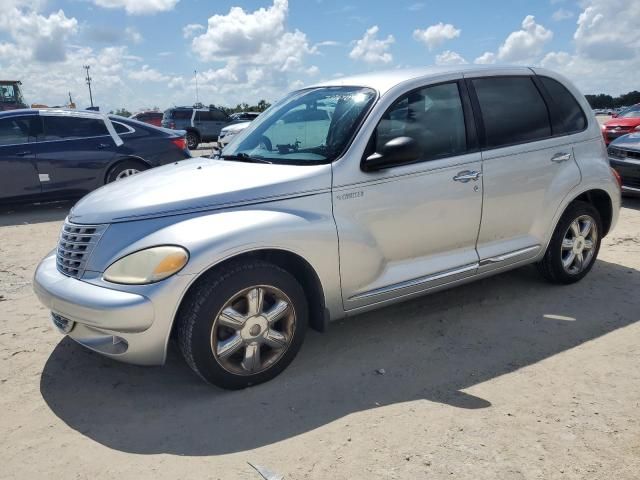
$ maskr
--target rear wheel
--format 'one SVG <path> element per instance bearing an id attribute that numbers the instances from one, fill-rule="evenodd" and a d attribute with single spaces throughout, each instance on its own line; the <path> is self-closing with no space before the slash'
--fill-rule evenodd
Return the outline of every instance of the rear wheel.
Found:
<path id="1" fill-rule="evenodd" d="M 185 138 L 186 138 L 188 148 L 191 150 L 195 150 L 198 146 L 200 142 L 200 138 L 198 134 L 197 133 L 192 131 L 188 131 Z"/>
<path id="2" fill-rule="evenodd" d="M 602 222 L 598 211 L 591 204 L 584 202 L 574 202 L 566 210 L 557 225 L 544 257 L 542 261 L 537 264 L 538 269 L 546 279 L 553 283 L 568 284 L 581 280 L 590 270 L 595 262 L 601 243 Z"/>
<path id="3" fill-rule="evenodd" d="M 303 289 L 291 274 L 275 265 L 260 261 L 237 263 L 200 280 L 185 299 L 178 315 L 178 338 L 181 350 L 188 364 L 205 380 L 222 388 L 239 389 L 267 381 L 275 377 L 289 365 L 302 345 L 308 321 L 308 307 Z"/>
<path id="4" fill-rule="evenodd" d="M 124 179 L 137 174 L 148 169 L 149 167 L 141 162 L 133 160 L 125 160 L 113 166 L 107 175 L 105 183 L 109 183 L 120 180 Z"/>

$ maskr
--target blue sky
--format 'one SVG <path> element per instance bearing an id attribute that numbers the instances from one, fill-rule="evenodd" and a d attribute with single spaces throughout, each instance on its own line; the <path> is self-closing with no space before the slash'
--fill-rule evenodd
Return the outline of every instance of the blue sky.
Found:
<path id="1" fill-rule="evenodd" d="M 192 104 L 195 99 L 194 69 L 198 71 L 199 97 L 205 103 L 232 105 L 241 101 L 274 100 L 291 89 L 333 77 L 375 70 L 448 63 L 506 63 L 540 65 L 563 72 L 586 93 L 603 92 L 617 94 L 640 87 L 637 73 L 640 62 L 640 2 L 628 0 L 447 1 L 421 0 L 148 0 L 4 0 L 0 20 L 0 76 L 21 79 L 28 102 L 63 104 L 69 91 L 80 106 L 86 106 L 89 97 L 83 81 L 82 64 L 91 64 L 95 101 L 105 109 L 126 107 L 131 110 L 155 106 L 162 108 L 175 104 Z"/>

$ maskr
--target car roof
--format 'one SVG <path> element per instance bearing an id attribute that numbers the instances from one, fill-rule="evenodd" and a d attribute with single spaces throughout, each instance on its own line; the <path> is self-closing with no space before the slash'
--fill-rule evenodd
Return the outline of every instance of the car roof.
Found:
<path id="1" fill-rule="evenodd" d="M 20 109 L 8 110 L 0 112 L 0 118 L 13 115 L 36 114 L 47 116 L 70 116 L 81 117 L 104 118 L 105 114 L 99 112 L 87 110 L 80 110 L 57 108 L 33 108 L 29 109 Z"/>
<path id="2" fill-rule="evenodd" d="M 533 74 L 533 71 L 527 67 L 507 65 L 496 66 L 490 65 L 448 65 L 446 66 L 432 66 L 419 68 L 391 70 L 367 73 L 353 76 L 336 78 L 312 85 L 312 87 L 329 86 L 359 86 L 372 88 L 383 94 L 398 84 L 413 80 L 422 78 L 426 79 L 451 74 L 465 74 L 465 75 L 477 73 L 488 74 L 494 73 L 498 75 L 507 71 L 510 73 L 520 71 L 524 74 L 526 73 Z"/>

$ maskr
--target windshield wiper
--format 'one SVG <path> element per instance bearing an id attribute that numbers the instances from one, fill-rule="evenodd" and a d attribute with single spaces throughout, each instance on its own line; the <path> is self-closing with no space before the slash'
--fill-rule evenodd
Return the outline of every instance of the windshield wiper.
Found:
<path id="1" fill-rule="evenodd" d="M 245 153 L 239 153 L 234 155 L 223 155 L 220 157 L 224 160 L 237 161 L 251 163 L 260 163 L 271 164 L 274 163 L 261 157 L 257 157 L 251 156 Z"/>

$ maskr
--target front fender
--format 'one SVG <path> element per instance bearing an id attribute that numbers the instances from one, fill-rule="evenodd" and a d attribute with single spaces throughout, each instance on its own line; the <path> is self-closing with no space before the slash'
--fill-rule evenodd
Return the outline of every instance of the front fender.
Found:
<path id="1" fill-rule="evenodd" d="M 284 250 L 295 254 L 306 260 L 315 271 L 323 288 L 326 305 L 332 318 L 340 318 L 343 314 L 339 276 L 338 241 L 336 228 L 331 211 L 331 196 L 329 192 L 315 195 L 224 210 L 113 224 L 106 230 L 87 265 L 88 275 L 103 271 L 116 260 L 136 251 L 154 246 L 171 244 L 184 246 L 190 253 L 189 264 L 177 275 L 192 276 L 194 281 L 204 272 L 223 261 L 246 252 L 268 249 Z"/>

